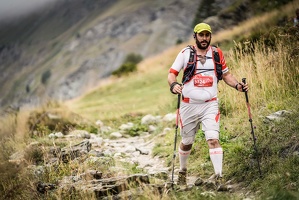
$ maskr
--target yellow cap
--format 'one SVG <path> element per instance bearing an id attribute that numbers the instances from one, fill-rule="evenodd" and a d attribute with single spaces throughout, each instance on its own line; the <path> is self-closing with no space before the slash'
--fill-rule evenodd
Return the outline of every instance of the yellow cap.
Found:
<path id="1" fill-rule="evenodd" d="M 203 31 L 207 31 L 211 33 L 212 33 L 210 25 L 209 25 L 205 23 L 201 23 L 197 24 L 194 28 L 194 33 L 199 33 Z"/>

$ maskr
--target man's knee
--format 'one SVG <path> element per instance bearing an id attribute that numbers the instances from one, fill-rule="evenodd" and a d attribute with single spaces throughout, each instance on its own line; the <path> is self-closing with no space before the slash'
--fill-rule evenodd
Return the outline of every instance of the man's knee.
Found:
<path id="1" fill-rule="evenodd" d="M 192 145 L 194 142 L 194 137 L 183 137 L 180 145 L 181 150 L 185 151 L 189 151 L 192 147 Z"/>
<path id="2" fill-rule="evenodd" d="M 186 145 L 181 142 L 180 147 L 180 149 L 184 151 L 188 151 L 191 150 L 192 146 L 192 144 L 190 144 Z"/>
<path id="3" fill-rule="evenodd" d="M 211 139 L 207 140 L 209 148 L 217 148 L 221 147 L 218 139 Z"/>

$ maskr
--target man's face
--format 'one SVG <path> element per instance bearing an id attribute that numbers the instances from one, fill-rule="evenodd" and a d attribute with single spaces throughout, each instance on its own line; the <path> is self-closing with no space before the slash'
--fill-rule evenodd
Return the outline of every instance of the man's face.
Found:
<path id="1" fill-rule="evenodd" d="M 196 44 L 199 49 L 205 49 L 209 47 L 211 40 L 211 33 L 207 31 L 203 31 L 201 32 L 196 34 L 195 41 L 196 39 Z"/>

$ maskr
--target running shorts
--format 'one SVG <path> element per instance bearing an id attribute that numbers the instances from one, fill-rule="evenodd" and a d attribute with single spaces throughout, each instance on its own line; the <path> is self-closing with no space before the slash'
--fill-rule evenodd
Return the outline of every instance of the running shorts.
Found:
<path id="1" fill-rule="evenodd" d="M 205 134 L 206 140 L 213 139 L 219 139 L 220 123 L 220 115 L 219 111 L 218 100 L 206 102 L 200 104 L 190 103 L 181 102 L 180 111 L 179 109 L 180 115 L 180 125 L 181 131 L 180 133 L 182 137 L 182 142 L 186 145 L 183 140 L 188 141 L 185 143 L 192 144 L 194 141 L 195 135 L 198 131 L 200 127 L 200 123 L 202 125 L 202 129 Z"/>

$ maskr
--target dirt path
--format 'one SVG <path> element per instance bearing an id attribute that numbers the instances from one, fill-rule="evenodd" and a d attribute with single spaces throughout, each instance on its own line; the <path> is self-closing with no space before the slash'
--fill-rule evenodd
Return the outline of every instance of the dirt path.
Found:
<path id="1" fill-rule="evenodd" d="M 164 135 L 162 133 L 152 138 L 150 134 L 146 134 L 141 136 L 124 138 L 125 137 L 114 139 L 107 139 L 103 140 L 103 144 L 101 146 L 93 148 L 97 151 L 101 151 L 112 155 L 115 159 L 119 159 L 119 161 L 125 162 L 133 164 L 136 164 L 138 169 L 142 169 L 145 172 L 149 174 L 166 173 L 168 174 L 168 181 L 172 181 L 172 165 L 167 168 L 165 161 L 157 156 L 153 156 L 153 149 L 155 145 L 156 139 Z M 192 176 L 187 176 L 187 184 L 193 184 L 198 177 Z M 180 167 L 175 165 L 174 168 L 174 182 L 178 181 L 177 180 L 178 168 Z M 175 158 L 178 159 L 178 154 Z"/>

